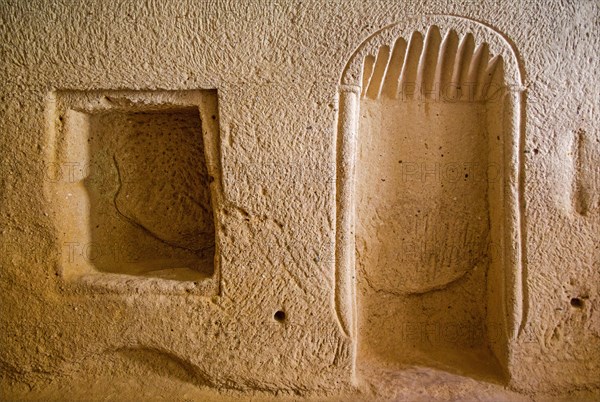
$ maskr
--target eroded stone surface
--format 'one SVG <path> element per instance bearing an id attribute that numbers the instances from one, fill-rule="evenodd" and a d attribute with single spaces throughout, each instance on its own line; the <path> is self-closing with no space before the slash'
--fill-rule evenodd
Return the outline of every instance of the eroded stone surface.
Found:
<path id="1" fill-rule="evenodd" d="M 201 122 L 197 110 L 191 110 L 151 113 L 134 113 L 117 116 L 110 115 L 98 124 L 109 125 L 119 133 L 115 142 L 114 159 L 119 175 L 120 186 L 115 197 L 115 202 L 119 212 L 160 239 L 174 246 L 198 251 L 214 247 L 214 220 L 210 200 L 209 181 L 204 154 Z"/>
<path id="2" fill-rule="evenodd" d="M 406 24 L 406 47 L 414 31 L 425 34 L 432 21 L 412 23 L 416 15 L 442 15 L 461 39 L 476 22 L 494 31 L 513 48 L 522 74 L 523 134 L 516 157 L 524 164 L 522 222 L 526 266 L 521 327 L 508 334 L 510 385 L 543 400 L 540 393 L 563 394 L 566 401 L 587 393 L 597 399 L 600 364 L 598 326 L 598 235 L 600 227 L 597 200 L 598 100 L 598 2 L 526 1 L 511 7 L 494 1 L 430 2 L 349 1 L 336 3 L 310 1 L 270 2 L 75 2 L 5 1 L 0 8 L 2 60 L 0 98 L 0 248 L 0 364 L 3 389 L 22 390 L 37 399 L 125 397 L 160 399 L 167 388 L 169 398 L 240 398 L 261 390 L 277 390 L 293 399 L 310 390 L 318 401 L 337 397 L 351 383 L 353 346 L 336 315 L 334 247 L 337 202 L 330 167 L 335 164 L 339 82 L 348 61 L 368 36 L 393 23 Z M 218 89 L 220 136 L 223 196 L 218 205 L 229 212 L 221 217 L 218 255 L 222 265 L 219 291 L 204 298 L 183 287 L 174 295 L 139 287 L 136 277 L 127 293 L 70 286 L 59 269 L 68 250 L 57 223 L 64 214 L 79 215 L 78 205 L 66 192 L 59 204 L 53 191 L 56 168 L 68 177 L 69 162 L 81 162 L 79 155 L 64 159 L 53 128 L 64 124 L 55 112 L 56 92 L 105 90 L 141 91 L 196 90 L 204 88 Z M 457 379 L 451 372 L 455 358 L 443 368 L 419 371 L 400 364 L 373 371 L 378 378 L 367 380 L 366 400 L 416 398 L 431 400 L 520 398 L 490 388 L 471 371 Z M 205 396 L 201 383 L 189 379 L 199 372 L 217 387 L 238 389 Z M 151 235 L 139 244 L 135 235 L 129 246 L 144 244 L 142 256 L 167 246 Z M 424 312 L 440 315 L 447 296 L 424 304 Z M 92 379 L 40 395 L 42 384 L 75 384 L 74 377 Z M 148 359 L 163 366 L 151 373 L 141 359 Z M 501 284 L 503 276 L 487 274 L 491 284 Z M 283 323 L 273 319 L 277 310 L 286 312 Z M 123 379 L 124 385 L 110 388 L 114 377 Z M 410 282 L 421 283 L 429 277 L 413 275 Z M 389 37 L 389 54 L 393 54 L 396 37 Z M 380 311 L 389 311 L 387 303 L 378 301 Z M 471 297 L 471 293 L 457 292 L 452 297 Z M 460 352 L 462 346 L 450 346 L 450 352 Z M 156 390 L 153 384 L 171 384 Z"/>

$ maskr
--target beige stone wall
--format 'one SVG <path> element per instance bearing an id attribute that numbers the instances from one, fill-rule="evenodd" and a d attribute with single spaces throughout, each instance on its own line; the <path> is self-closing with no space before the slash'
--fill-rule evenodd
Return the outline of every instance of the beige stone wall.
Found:
<path id="1" fill-rule="evenodd" d="M 518 230 L 519 250 L 519 291 L 509 292 L 501 302 L 520 311 L 515 327 L 502 328 L 502 346 L 493 346 L 503 379 L 513 388 L 529 392 L 566 392 L 600 387 L 600 177 L 599 86 L 600 6 L 594 1 L 552 2 L 527 0 L 512 5 L 497 1 L 416 2 L 370 1 L 227 1 L 213 2 L 21 1 L 1 0 L 0 11 L 0 359 L 3 384 L 38 383 L 110 367 L 123 375 L 131 360 L 165 361 L 198 383 L 222 388 L 340 392 L 360 382 L 361 368 L 356 359 L 361 340 L 356 328 L 368 322 L 350 290 L 348 300 L 338 297 L 340 284 L 353 288 L 356 277 L 340 282 L 339 237 L 339 180 L 340 86 L 343 70 L 363 41 L 385 27 L 429 15 L 450 15 L 466 22 L 456 28 L 478 26 L 491 32 L 513 49 L 521 79 L 512 90 L 519 94 L 520 130 L 515 164 L 520 170 L 512 194 L 519 213 Z M 136 120 L 169 127 L 177 137 L 192 132 L 189 105 L 199 107 L 207 166 L 190 183 L 202 182 L 204 200 L 189 208 L 191 217 L 214 213 L 215 259 L 209 282 L 168 284 L 142 275 L 129 279 L 82 279 L 81 273 L 93 265 L 90 243 L 97 249 L 152 247 L 153 239 L 132 238 L 126 230 L 104 231 L 98 238 L 80 234 L 79 229 L 90 212 L 86 196 L 69 198 L 72 173 L 78 176 L 90 161 L 84 152 L 65 152 L 85 136 L 106 135 L 95 146 L 120 149 L 128 159 L 136 156 L 119 144 L 118 127 L 126 123 L 110 118 L 110 113 L 150 113 L 153 107 L 171 105 L 160 117 L 184 119 L 171 125 L 145 115 Z M 155 258 L 176 261 L 167 268 L 178 268 L 189 255 L 168 247 L 190 243 L 189 233 L 204 233 L 178 211 L 165 213 L 169 198 L 177 205 L 181 188 L 153 190 L 150 185 L 134 185 L 132 192 L 143 195 L 128 206 L 132 216 L 146 204 L 164 209 L 164 226 L 152 215 L 143 215 L 144 227 L 171 241 Z M 186 141 L 173 140 L 182 148 L 183 161 L 140 152 L 138 156 L 177 170 L 195 158 Z M 71 131 L 62 124 L 60 108 L 91 116 Z M 92 191 L 114 192 L 113 172 L 99 172 L 107 186 Z M 199 90 L 216 90 L 216 104 L 194 97 Z M 496 276 L 480 274 L 476 282 L 495 289 Z M 483 324 L 486 306 L 478 306 L 471 319 Z M 397 307 L 383 298 L 375 304 L 383 311 Z M 441 309 L 447 301 L 442 296 L 427 308 Z M 445 111 L 454 117 L 464 113 L 457 107 Z M 474 298 L 484 300 L 486 291 L 477 288 Z M 397 347 L 392 334 L 385 341 Z M 347 324 L 340 309 L 351 315 Z M 210 187 L 212 207 L 206 203 Z M 126 263 L 118 251 L 116 262 Z M 170 140 L 160 137 L 160 148 Z M 188 232 L 176 232 L 179 224 Z"/>

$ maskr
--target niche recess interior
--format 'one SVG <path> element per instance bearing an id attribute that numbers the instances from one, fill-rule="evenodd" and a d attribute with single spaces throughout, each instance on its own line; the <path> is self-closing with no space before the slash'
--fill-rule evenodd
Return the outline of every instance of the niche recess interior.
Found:
<path id="1" fill-rule="evenodd" d="M 53 136 L 52 162 L 49 166 L 49 190 L 56 206 L 56 218 L 62 250 L 61 273 L 65 279 L 120 290 L 182 291 L 203 294 L 218 294 L 218 259 L 214 256 L 218 246 L 215 219 L 218 215 L 220 172 L 219 165 L 217 95 L 215 90 L 195 91 L 155 91 L 151 92 L 103 91 L 84 92 L 60 91 L 53 93 L 49 105 L 50 132 Z"/>
<path id="2" fill-rule="evenodd" d="M 362 364 L 425 365 L 482 377 L 498 378 L 507 372 L 510 343 L 517 336 L 523 315 L 520 226 L 520 148 L 521 77 L 514 51 L 502 35 L 479 23 L 456 17 L 433 16 L 420 18 L 387 27 L 368 38 L 356 51 L 343 72 L 340 89 L 337 146 L 337 202 L 336 303 L 340 324 L 356 340 L 359 372 Z"/>

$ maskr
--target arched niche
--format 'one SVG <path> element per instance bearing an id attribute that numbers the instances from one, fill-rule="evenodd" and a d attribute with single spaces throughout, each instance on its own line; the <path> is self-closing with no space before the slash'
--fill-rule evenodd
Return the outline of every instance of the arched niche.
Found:
<path id="1" fill-rule="evenodd" d="M 523 106 L 521 72 L 514 49 L 503 35 L 478 22 L 454 16 L 425 16 L 389 26 L 368 37 L 356 50 L 343 71 L 340 84 L 337 134 L 336 229 L 336 307 L 340 325 L 356 346 L 359 359 L 361 355 L 407 363 L 433 363 L 469 371 L 464 365 L 492 367 L 497 359 L 503 372 L 507 371 L 511 340 L 515 338 L 523 317 L 523 276 L 521 264 L 521 212 L 522 164 L 519 151 L 523 137 L 521 119 Z"/>

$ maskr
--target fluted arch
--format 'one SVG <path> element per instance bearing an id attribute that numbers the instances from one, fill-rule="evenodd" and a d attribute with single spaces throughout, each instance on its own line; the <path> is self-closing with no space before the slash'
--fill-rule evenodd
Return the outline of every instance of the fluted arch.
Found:
<path id="1" fill-rule="evenodd" d="M 356 300 L 355 245 L 355 191 L 354 186 L 359 115 L 362 100 L 389 102 L 412 99 L 419 95 L 423 101 L 460 102 L 486 102 L 493 98 L 503 104 L 489 113 L 498 113 L 495 130 L 501 130 L 502 141 L 495 153 L 502 166 L 503 177 L 502 185 L 492 191 L 503 196 L 494 213 L 500 217 L 494 235 L 501 254 L 497 267 L 500 292 L 489 295 L 493 318 L 488 325 L 500 323 L 503 340 L 493 347 L 495 354 L 506 369 L 509 345 L 516 337 L 526 318 L 526 291 L 524 287 L 523 246 L 522 238 L 524 225 L 522 215 L 523 166 L 520 149 L 523 143 L 522 121 L 523 113 L 523 99 L 522 70 L 515 50 L 505 36 L 486 25 L 466 18 L 451 16 L 432 15 L 415 18 L 388 26 L 370 35 L 355 51 L 344 68 L 340 78 L 336 165 L 337 169 L 336 194 L 337 211 L 336 226 L 336 280 L 335 305 L 341 328 L 351 338 L 356 340 Z"/>

